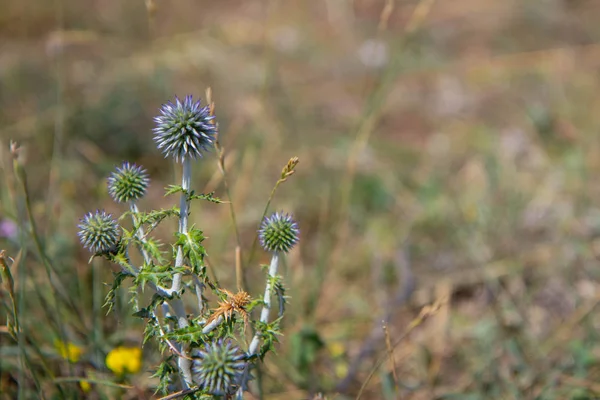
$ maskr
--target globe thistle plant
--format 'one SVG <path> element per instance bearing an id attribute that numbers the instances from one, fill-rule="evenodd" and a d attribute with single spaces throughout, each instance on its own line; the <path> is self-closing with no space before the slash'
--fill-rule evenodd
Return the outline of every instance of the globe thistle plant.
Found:
<path id="1" fill-rule="evenodd" d="M 289 252 L 294 245 L 299 241 L 299 230 L 297 224 L 290 215 L 280 212 L 275 212 L 270 217 L 266 217 L 261 224 L 259 232 L 259 239 L 262 246 L 265 250 L 272 253 L 281 252 L 285 253 Z"/>
<path id="2" fill-rule="evenodd" d="M 153 131 L 156 144 L 166 157 L 172 157 L 175 161 L 183 164 L 180 204 L 179 234 L 185 236 L 188 232 L 189 194 L 191 182 L 191 160 L 201 158 L 203 153 L 213 146 L 216 140 L 217 130 L 212 113 L 212 109 L 209 105 L 202 107 L 200 100 L 194 101 L 193 96 L 186 96 L 183 101 L 176 97 L 174 103 L 170 101 L 162 106 L 158 116 L 153 119 L 156 125 Z M 186 387 L 191 384 L 190 363 L 186 356 L 178 358 L 179 369 L 183 372 Z M 173 276 L 170 293 L 178 293 L 182 286 L 182 274 L 178 273 Z M 184 262 L 184 254 L 182 246 L 178 246 L 175 264 L 175 268 L 182 267 Z M 186 328 L 189 324 L 186 318 L 179 316 L 178 323 L 179 328 Z M 181 351 L 185 356 L 188 346 L 182 346 Z M 180 309 L 179 315 L 183 307 L 176 307 Z M 200 285 L 198 291 L 202 290 Z"/>
<path id="3" fill-rule="evenodd" d="M 111 196 L 116 202 L 121 203 L 133 202 L 142 198 L 145 194 L 149 183 L 149 179 L 146 170 L 139 166 L 126 162 L 108 177 L 108 191 Z"/>
<path id="4" fill-rule="evenodd" d="M 194 382 L 209 393 L 215 395 L 224 395 L 231 392 L 233 385 L 237 383 L 246 364 L 246 357 L 237 346 L 233 345 L 231 341 L 219 339 L 210 343 L 206 343 L 203 349 L 197 350 L 195 354 L 192 369 Z"/>
<path id="5" fill-rule="evenodd" d="M 176 97 L 175 103 L 169 102 L 161 107 L 159 116 L 155 117 L 154 139 L 158 148 L 168 157 L 173 157 L 176 161 L 181 162 L 188 158 L 200 158 L 204 152 L 213 146 L 216 139 L 217 129 L 210 111 L 209 105 L 202 107 L 200 100 L 194 101 L 192 96 L 186 96 L 183 101 Z"/>
<path id="6" fill-rule="evenodd" d="M 108 214 L 104 211 L 97 211 L 94 213 L 87 213 L 78 225 L 79 229 L 78 235 L 80 240 L 84 247 L 93 253 L 107 253 L 114 250 L 119 240 L 118 224 L 113 218 L 111 214 Z"/>
<path id="7" fill-rule="evenodd" d="M 178 205 L 158 210 L 140 211 L 137 203 L 146 193 L 150 180 L 145 168 L 125 161 L 108 178 L 108 192 L 117 203 L 127 203 L 128 209 L 123 216 L 131 217 L 133 229 L 119 227 L 111 215 L 103 211 L 86 214 L 79 224 L 79 237 L 84 247 L 121 267 L 107 296 L 106 304 L 112 308 L 121 285 L 128 279 L 132 280 L 130 293 L 135 316 L 145 319 L 144 342 L 154 337 L 163 349 L 168 348 L 173 356 L 166 357 L 155 373 L 159 379 L 158 392 L 187 391 L 197 398 L 235 395 L 238 400 L 248 388 L 251 366 L 272 350 L 280 331 L 278 320 L 269 322 L 269 312 L 272 307 L 271 297 L 279 296 L 281 302 L 284 297 L 284 288 L 277 271 L 280 254 L 289 252 L 299 241 L 298 224 L 287 214 L 278 211 L 262 221 L 257 235 L 262 247 L 272 254 L 262 303 L 242 290 L 234 294 L 208 276 L 203 231 L 194 225 L 188 226 L 191 202 L 198 200 L 222 203 L 213 193 L 197 194 L 191 187 L 192 161 L 198 159 L 217 142 L 217 126 L 213 114 L 214 106 L 207 90 L 207 107 L 190 96 L 162 105 L 154 122 L 153 137 L 159 149 L 181 167 L 181 184 L 167 186 L 166 195 L 180 195 Z M 162 246 L 153 235 L 159 225 L 172 218 L 178 219 L 178 228 L 171 246 Z M 256 333 L 247 351 L 241 351 L 237 344 L 245 340 L 244 331 L 251 324 Z M 291 158 L 274 188 L 293 174 L 298 158 Z M 195 294 L 197 307 L 190 309 L 191 303 L 182 298 L 191 292 Z M 207 289 L 219 298 L 215 308 L 209 305 L 211 297 L 204 294 Z M 143 304 L 150 296 L 141 296 L 145 289 L 153 290 L 152 302 Z M 263 305 L 259 320 L 252 316 L 253 308 Z M 118 374 L 126 370 L 111 364 L 107 358 L 107 366 Z M 127 372 L 137 371 L 140 367 L 139 359 L 135 367 L 127 367 Z M 235 270 L 243 275 L 243 268 Z"/>

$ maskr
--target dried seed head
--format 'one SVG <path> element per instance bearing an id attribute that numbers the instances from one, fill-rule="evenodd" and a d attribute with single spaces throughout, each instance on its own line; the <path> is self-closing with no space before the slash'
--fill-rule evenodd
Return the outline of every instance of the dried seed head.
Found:
<path id="1" fill-rule="evenodd" d="M 146 170 L 139 166 L 125 162 L 121 167 L 117 167 L 116 171 L 111 174 L 108 179 L 108 190 L 110 195 L 116 202 L 123 203 L 138 200 L 144 196 L 146 192 L 149 183 L 149 179 Z"/>
<path id="2" fill-rule="evenodd" d="M 299 231 L 297 223 L 292 218 L 290 215 L 281 212 L 277 212 L 264 219 L 259 230 L 259 238 L 262 246 L 266 251 L 274 253 L 277 252 L 282 252 L 287 253 L 299 240 Z"/>
<path id="3" fill-rule="evenodd" d="M 118 225 L 111 215 L 103 211 L 97 211 L 94 213 L 89 213 L 85 215 L 78 226 L 80 230 L 78 233 L 79 238 L 84 247 L 93 253 L 106 253 L 114 250 L 119 240 Z"/>
<path id="4" fill-rule="evenodd" d="M 172 156 L 178 163 L 187 158 L 195 159 L 201 157 L 203 152 L 214 146 L 217 133 L 217 128 L 213 120 L 214 119 L 209 106 L 202 107 L 200 100 L 194 101 L 192 96 L 186 96 L 182 102 L 179 98 L 175 98 L 175 103 L 169 102 L 161 107 L 159 116 L 153 118 L 157 126 L 153 129 L 154 139 L 158 147 L 167 157 Z"/>
<path id="5" fill-rule="evenodd" d="M 234 312 L 236 312 L 242 316 L 245 323 L 248 323 L 248 314 L 245 307 L 252 301 L 251 297 L 246 291 L 238 291 L 238 293 L 234 294 L 225 289 L 221 289 L 222 292 L 226 294 L 227 297 L 225 301 L 218 302 L 219 307 L 214 310 L 214 312 L 207 321 L 208 324 L 222 316 L 227 321 L 233 317 Z"/>

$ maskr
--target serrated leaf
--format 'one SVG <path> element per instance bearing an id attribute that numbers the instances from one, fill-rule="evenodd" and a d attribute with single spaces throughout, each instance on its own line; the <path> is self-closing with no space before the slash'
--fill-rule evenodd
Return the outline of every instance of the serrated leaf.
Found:
<path id="1" fill-rule="evenodd" d="M 193 325 L 183 328 L 179 328 L 175 329 L 171 332 L 166 333 L 163 337 L 167 339 L 185 343 L 198 342 L 203 342 L 203 338 L 207 336 L 202 333 L 203 326 Z"/>
<path id="2" fill-rule="evenodd" d="M 165 189 L 165 197 L 173 194 L 180 193 L 186 193 L 186 190 L 180 185 L 170 185 L 166 188 Z"/>
<path id="3" fill-rule="evenodd" d="M 177 372 L 177 368 L 170 363 L 174 357 L 170 356 L 164 361 L 160 364 L 156 371 L 152 376 L 159 378 L 159 383 L 155 393 L 159 392 L 163 394 L 167 394 L 169 386 L 171 382 L 171 376 Z"/>
<path id="4" fill-rule="evenodd" d="M 152 338 L 159 336 L 159 332 L 160 332 L 157 326 L 157 322 L 155 318 L 151 318 L 148 322 L 144 330 L 144 335 L 142 344 L 144 344 L 149 340 Z"/>
<path id="5" fill-rule="evenodd" d="M 188 230 L 188 233 L 176 233 L 177 239 L 175 246 L 181 246 L 184 257 L 188 259 L 193 273 L 197 275 L 203 276 L 205 249 L 201 244 L 204 239 L 203 232 L 200 230 L 193 227 Z"/>
<path id="6" fill-rule="evenodd" d="M 110 257 L 110 261 L 111 261 L 128 270 L 131 266 L 128 258 L 124 252 L 120 252 L 116 254 L 112 254 Z"/>
<path id="7" fill-rule="evenodd" d="M 278 299 L 279 309 L 278 315 L 280 319 L 282 317 L 285 311 L 285 306 L 287 303 L 286 299 L 288 298 L 285 294 L 285 288 L 282 283 L 280 279 L 274 284 L 273 289 L 275 294 Z"/>
<path id="8" fill-rule="evenodd" d="M 189 193 L 188 198 L 188 200 L 203 200 L 218 204 L 220 204 L 224 202 L 219 198 L 213 195 L 216 192 L 212 192 L 204 194 L 204 193 L 196 195 L 194 191 L 193 190 Z"/>
<path id="9" fill-rule="evenodd" d="M 114 280 L 111 288 L 107 294 L 105 300 L 104 306 L 108 308 L 107 315 L 113 310 L 115 302 L 116 294 L 118 290 L 122 283 L 129 275 L 123 272 L 119 272 L 114 275 Z"/>
<path id="10" fill-rule="evenodd" d="M 255 322 L 256 329 L 261 337 L 263 342 L 260 348 L 258 355 L 261 360 L 264 360 L 265 355 L 270 351 L 276 352 L 274 345 L 279 342 L 277 337 L 282 335 L 280 328 L 280 324 L 281 318 L 279 318 L 270 323 L 263 323 L 259 321 Z"/>
<path id="11" fill-rule="evenodd" d="M 157 240 L 150 238 L 146 237 L 143 241 L 139 241 L 139 244 L 144 251 L 151 257 L 149 258 L 156 260 L 161 265 L 164 261 L 162 253 L 159 247 L 162 244 Z"/>

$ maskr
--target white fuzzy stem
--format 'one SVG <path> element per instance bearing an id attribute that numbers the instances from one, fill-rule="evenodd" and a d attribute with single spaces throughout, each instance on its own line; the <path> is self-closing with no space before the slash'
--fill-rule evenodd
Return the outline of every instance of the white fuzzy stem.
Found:
<path id="1" fill-rule="evenodd" d="M 183 234 L 187 234 L 188 216 L 188 212 L 189 206 L 187 197 L 190 189 L 191 177 L 191 161 L 188 157 L 183 160 L 182 188 L 185 193 L 181 193 L 180 204 L 179 233 Z M 171 290 L 177 293 L 181 288 L 182 273 L 176 273 L 173 278 Z M 177 252 L 175 267 L 181 267 L 183 264 L 183 250 L 180 245 Z"/>
<path id="2" fill-rule="evenodd" d="M 191 161 L 188 157 L 183 160 L 182 187 L 184 193 L 181 194 L 180 203 L 179 233 L 183 234 L 187 234 L 188 216 L 188 212 L 189 206 L 187 197 L 190 190 L 191 176 Z M 182 356 L 178 356 L 178 366 L 183 376 L 184 390 L 192 386 L 191 361 L 188 356 L 188 345 L 181 344 L 180 352 Z M 180 299 L 174 299 L 170 303 L 177 317 L 178 325 L 179 328 L 185 328 L 189 326 L 183 303 Z M 171 293 L 179 293 L 182 283 L 182 273 L 176 273 L 173 278 L 171 289 Z M 178 268 L 183 266 L 183 251 L 182 246 L 179 246 L 174 267 Z"/>
<path id="3" fill-rule="evenodd" d="M 272 283 L 274 282 L 277 272 L 278 267 L 279 253 L 273 253 L 267 276 L 263 307 L 261 311 L 260 322 L 265 324 L 268 323 L 270 310 L 272 305 L 271 299 Z M 236 400 L 240 400 L 243 399 L 243 395 L 244 389 L 248 382 L 250 369 L 250 364 L 247 363 L 242 374 L 240 382 L 240 386 L 236 394 Z M 252 340 L 248 350 L 248 356 L 252 356 L 257 353 L 260 342 L 261 332 L 257 330 Z"/>
<path id="4" fill-rule="evenodd" d="M 214 320 L 210 323 L 205 326 L 202 331 L 203 334 L 208 334 L 223 322 L 223 318 L 224 317 L 220 316 Z"/>
<path id="5" fill-rule="evenodd" d="M 264 323 L 268 323 L 269 315 L 270 310 L 272 305 L 271 300 L 272 283 L 274 280 L 277 273 L 278 266 L 279 254 L 275 252 L 273 253 L 268 273 L 264 297 L 264 304 L 262 309 L 260 318 L 260 322 Z M 248 354 L 252 355 L 256 354 L 260 340 L 260 332 L 257 332 L 254 337 L 249 347 Z"/>
<path id="6" fill-rule="evenodd" d="M 150 283 L 152 288 L 157 292 L 160 296 L 170 298 L 177 291 L 172 289 L 174 288 L 168 289 L 163 287 L 152 283 Z M 136 215 L 139 211 L 136 203 L 132 201 L 130 204 L 130 210 L 133 212 L 132 219 L 135 227 L 138 221 Z M 145 232 L 143 226 L 139 226 L 135 235 L 141 242 L 145 242 Z M 141 244 L 140 248 L 145 262 L 148 266 L 152 261 L 150 256 Z M 182 316 L 185 317 L 185 312 L 183 312 L 178 318 Z M 176 309 L 173 309 L 174 313 L 177 315 Z M 183 307 L 178 307 L 181 311 Z"/>
<path id="7" fill-rule="evenodd" d="M 138 222 L 136 215 L 140 212 L 135 202 L 131 201 L 130 204 L 130 210 L 132 213 L 132 218 L 134 225 L 134 229 Z M 137 230 L 135 234 L 136 238 L 142 242 L 144 241 L 145 234 L 143 226 L 140 225 Z M 146 264 L 150 264 L 151 262 L 150 256 L 142 245 L 140 245 L 140 249 L 142 253 L 144 260 Z"/>
<path id="8" fill-rule="evenodd" d="M 196 291 L 196 295 L 198 304 L 198 313 L 201 314 L 203 310 L 204 306 L 202 295 L 203 293 L 204 285 L 196 275 L 193 275 L 193 278 Z"/>

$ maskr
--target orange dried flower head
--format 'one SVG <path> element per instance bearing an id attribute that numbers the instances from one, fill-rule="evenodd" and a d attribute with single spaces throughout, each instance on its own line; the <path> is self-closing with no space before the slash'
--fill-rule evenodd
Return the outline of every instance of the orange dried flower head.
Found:
<path id="1" fill-rule="evenodd" d="M 226 295 L 226 299 L 224 301 L 218 302 L 219 307 L 214 310 L 214 312 L 206 323 L 210 323 L 222 316 L 227 321 L 232 318 L 232 317 L 235 312 L 239 314 L 243 317 L 246 323 L 248 319 L 248 315 L 245 307 L 251 302 L 251 296 L 244 291 L 238 291 L 238 293 L 234 294 L 227 290 L 223 289 L 221 291 Z"/>

